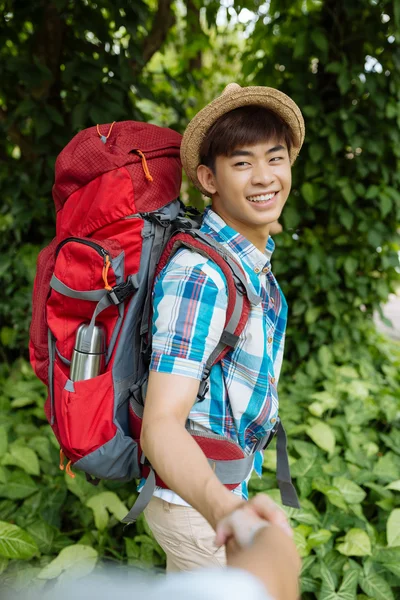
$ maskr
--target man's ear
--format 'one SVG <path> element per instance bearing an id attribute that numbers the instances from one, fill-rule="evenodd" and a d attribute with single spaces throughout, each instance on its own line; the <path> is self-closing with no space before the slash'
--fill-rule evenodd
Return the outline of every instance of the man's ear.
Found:
<path id="1" fill-rule="evenodd" d="M 197 169 L 197 176 L 200 183 L 204 189 L 208 191 L 210 195 L 216 194 L 215 176 L 212 170 L 208 167 L 204 165 L 199 165 Z"/>

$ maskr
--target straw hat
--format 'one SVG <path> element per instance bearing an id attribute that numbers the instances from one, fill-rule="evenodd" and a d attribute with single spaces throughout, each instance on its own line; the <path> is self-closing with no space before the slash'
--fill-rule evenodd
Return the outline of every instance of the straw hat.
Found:
<path id="1" fill-rule="evenodd" d="M 219 117 L 232 110 L 241 107 L 251 105 L 257 105 L 265 107 L 278 115 L 285 121 L 292 131 L 294 136 L 294 144 L 290 151 L 290 161 L 292 165 L 298 155 L 304 140 L 305 130 L 304 121 L 300 110 L 294 101 L 285 94 L 273 88 L 257 86 L 243 88 L 235 83 L 230 83 L 224 90 L 221 95 L 215 99 L 198 113 L 190 122 L 184 133 L 181 148 L 181 160 L 187 175 L 194 185 L 206 196 L 211 196 L 201 185 L 197 177 L 197 168 L 200 163 L 200 150 L 201 144 L 209 129 Z"/>

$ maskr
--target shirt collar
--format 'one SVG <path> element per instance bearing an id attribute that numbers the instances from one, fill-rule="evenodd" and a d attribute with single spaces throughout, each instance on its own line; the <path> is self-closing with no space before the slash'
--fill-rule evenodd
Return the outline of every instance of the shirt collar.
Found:
<path id="1" fill-rule="evenodd" d="M 204 212 L 203 224 L 217 234 L 218 240 L 224 244 L 231 252 L 235 257 L 239 258 L 241 262 L 249 267 L 253 273 L 259 274 L 270 269 L 270 263 L 272 254 L 275 248 L 275 244 L 270 235 L 264 253 L 257 248 L 247 239 L 224 222 L 225 221 L 208 206 Z"/>

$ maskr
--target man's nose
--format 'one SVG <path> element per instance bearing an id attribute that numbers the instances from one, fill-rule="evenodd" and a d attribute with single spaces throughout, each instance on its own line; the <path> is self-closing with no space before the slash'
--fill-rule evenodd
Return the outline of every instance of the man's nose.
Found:
<path id="1" fill-rule="evenodd" d="M 267 186 L 271 184 L 274 180 L 274 174 L 272 170 L 269 166 L 264 164 L 254 166 L 256 167 L 253 169 L 252 178 L 252 185 L 259 185 L 261 184 Z"/>

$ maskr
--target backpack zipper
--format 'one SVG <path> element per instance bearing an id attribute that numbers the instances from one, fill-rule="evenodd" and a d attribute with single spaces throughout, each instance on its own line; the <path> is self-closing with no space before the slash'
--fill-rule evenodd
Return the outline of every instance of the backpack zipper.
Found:
<path id="1" fill-rule="evenodd" d="M 70 242 L 82 243 L 83 244 L 93 248 L 97 253 L 105 259 L 109 254 L 103 247 L 96 243 L 82 238 L 70 237 L 63 240 L 57 247 L 55 253 L 56 257 L 64 245 Z"/>

